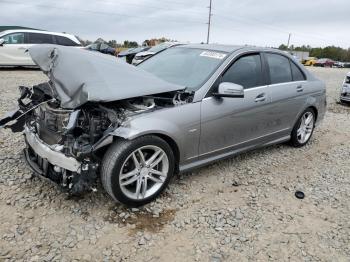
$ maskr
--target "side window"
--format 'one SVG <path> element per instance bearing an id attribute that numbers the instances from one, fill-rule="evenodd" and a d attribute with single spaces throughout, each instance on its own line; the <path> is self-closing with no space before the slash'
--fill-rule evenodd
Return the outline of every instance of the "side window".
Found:
<path id="1" fill-rule="evenodd" d="M 271 84 L 276 84 L 280 83 L 291 82 L 292 80 L 292 74 L 289 59 L 281 55 L 268 53 L 267 52 L 266 56 L 269 67 Z"/>
<path id="2" fill-rule="evenodd" d="M 48 34 L 34 33 L 28 33 L 28 43 L 31 44 L 54 44 L 52 35 Z"/>
<path id="3" fill-rule="evenodd" d="M 292 71 L 293 81 L 304 81 L 305 79 L 305 77 L 303 73 L 297 65 L 292 61 L 289 63 L 291 63 L 291 67 Z"/>
<path id="4" fill-rule="evenodd" d="M 56 36 L 56 41 L 58 45 L 69 46 L 77 46 L 79 45 L 70 39 L 66 37 L 61 36 L 57 36 L 56 34 L 55 38 Z"/>
<path id="5" fill-rule="evenodd" d="M 253 54 L 251 55 L 247 55 L 240 58 L 236 61 L 234 63 L 224 74 L 222 78 L 222 82 L 229 82 L 241 85 L 246 89 L 254 87 L 263 85 L 263 81 L 262 66 L 261 59 L 259 54 Z"/>
<path id="6" fill-rule="evenodd" d="M 14 34 L 9 34 L 3 37 L 1 37 L 5 40 L 5 44 L 24 44 L 24 33 L 12 33 Z"/>

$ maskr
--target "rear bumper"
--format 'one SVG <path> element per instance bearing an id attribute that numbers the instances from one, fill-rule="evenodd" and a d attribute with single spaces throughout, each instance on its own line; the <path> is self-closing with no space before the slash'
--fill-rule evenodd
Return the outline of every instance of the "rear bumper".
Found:
<path id="1" fill-rule="evenodd" d="M 68 157 L 58 150 L 62 149 L 61 148 L 53 146 L 48 145 L 44 142 L 33 132 L 25 125 L 24 132 L 25 138 L 28 147 L 40 157 L 40 158 L 54 166 L 56 166 L 73 172 L 80 173 L 81 169 L 81 163 L 72 157 Z M 33 161 L 29 161 L 30 159 L 27 150 L 26 157 L 27 161 L 30 166 L 34 169 L 34 171 L 40 170 L 39 166 Z"/>

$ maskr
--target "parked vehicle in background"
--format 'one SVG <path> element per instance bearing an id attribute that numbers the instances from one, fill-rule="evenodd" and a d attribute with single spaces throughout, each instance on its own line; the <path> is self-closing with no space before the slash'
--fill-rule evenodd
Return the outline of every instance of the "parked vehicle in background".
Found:
<path id="1" fill-rule="evenodd" d="M 151 49 L 149 48 L 151 47 L 142 46 L 144 47 L 131 48 L 121 52 L 116 56 L 119 58 L 125 59 L 124 60 L 131 65 L 132 61 L 137 53 Z"/>
<path id="2" fill-rule="evenodd" d="M 116 49 L 112 47 L 111 47 L 105 43 L 99 42 L 88 45 L 84 49 L 91 51 L 95 51 L 100 52 L 105 54 L 116 55 Z"/>
<path id="3" fill-rule="evenodd" d="M 180 43 L 176 42 L 164 42 L 149 49 L 149 50 L 137 53 L 132 61 L 132 65 L 136 65 L 140 63 L 146 59 L 168 48 L 175 46 L 181 45 Z"/>
<path id="4" fill-rule="evenodd" d="M 344 80 L 343 85 L 341 91 L 340 98 L 340 102 L 345 103 L 350 103 L 350 71 L 346 76 Z"/>
<path id="5" fill-rule="evenodd" d="M 22 29 L 18 30 L 12 30 L 2 31 L 0 34 L 0 66 L 34 66 L 35 64 L 26 50 L 30 47 L 36 44 L 54 44 L 58 45 L 79 47 L 81 44 L 79 40 L 73 35 L 62 33 L 44 31 L 34 30 L 29 30 Z"/>
<path id="6" fill-rule="evenodd" d="M 343 62 L 335 61 L 333 65 L 333 67 L 338 68 L 344 68 L 345 67 L 345 63 Z"/>
<path id="7" fill-rule="evenodd" d="M 321 67 L 333 67 L 333 66 L 335 62 L 335 61 L 332 60 L 327 58 L 321 58 L 323 59 L 319 59 L 315 62 L 314 66 Z"/>
<path id="8" fill-rule="evenodd" d="M 317 58 L 315 57 L 308 57 L 308 58 L 302 61 L 302 65 L 303 64 L 306 66 L 314 66 L 315 62 L 316 64 Z"/>
<path id="9" fill-rule="evenodd" d="M 118 61 L 109 56 L 96 56 L 83 50 L 56 46 L 34 47 L 29 49 L 30 54 L 39 66 L 50 78 L 49 82 L 30 87 L 20 86 L 19 108 L 0 120 L 0 125 L 11 129 L 15 132 L 24 132 L 26 143 L 25 155 L 27 162 L 38 174 L 59 184 L 71 194 L 78 194 L 95 188 L 96 180 L 100 177 L 104 188 L 113 199 L 129 206 L 140 206 L 154 200 L 167 186 L 174 174 L 190 170 L 239 153 L 265 146 L 289 141 L 293 147 L 302 147 L 309 142 L 316 124 L 323 119 L 326 109 L 326 93 L 325 84 L 316 78 L 288 54 L 274 49 L 243 46 L 231 46 L 196 44 L 170 48 L 148 59 L 136 67 Z"/>

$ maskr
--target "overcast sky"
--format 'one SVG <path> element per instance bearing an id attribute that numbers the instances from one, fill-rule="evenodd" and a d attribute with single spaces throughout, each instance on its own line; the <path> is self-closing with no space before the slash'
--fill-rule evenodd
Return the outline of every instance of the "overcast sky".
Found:
<path id="1" fill-rule="evenodd" d="M 62 0 L 58 1 L 38 0 L 0 0 L 0 25 L 20 25 L 54 31 L 72 33 L 84 39 L 94 40 L 100 37 L 106 40 L 116 39 L 119 43 L 125 40 L 132 40 L 142 43 L 143 40 L 152 38 L 165 37 L 184 42 L 206 42 L 209 0 L 175 0 L 122 0 L 118 1 L 108 0 Z M 308 44 L 312 46 L 322 46 L 333 45 L 350 48 L 350 0 L 296 0 L 292 1 L 276 0 L 213 0 L 213 12 L 210 42 L 226 44 L 243 44 L 263 46 L 278 46 L 282 43 L 286 44 L 288 39 L 288 33 L 292 33 L 291 44 L 296 45 Z"/>

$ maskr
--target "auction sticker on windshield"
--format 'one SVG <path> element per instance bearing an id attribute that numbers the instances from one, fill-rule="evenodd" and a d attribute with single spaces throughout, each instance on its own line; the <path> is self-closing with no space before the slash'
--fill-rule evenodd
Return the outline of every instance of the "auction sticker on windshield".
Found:
<path id="1" fill-rule="evenodd" d="M 216 59 L 220 59 L 220 60 L 226 57 L 226 54 L 217 52 L 209 51 L 203 51 L 200 55 L 200 56 L 213 58 Z"/>

